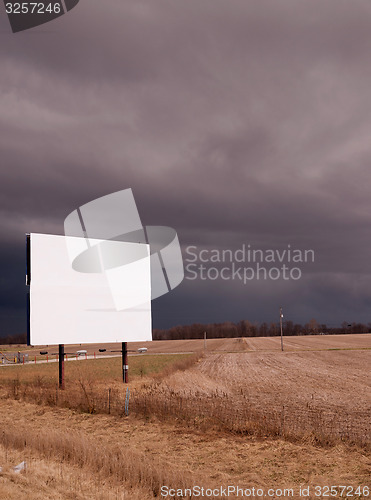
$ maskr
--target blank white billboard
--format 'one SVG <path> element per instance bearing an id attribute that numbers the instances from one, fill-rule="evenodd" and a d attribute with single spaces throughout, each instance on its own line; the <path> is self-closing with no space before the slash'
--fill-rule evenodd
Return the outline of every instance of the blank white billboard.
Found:
<path id="1" fill-rule="evenodd" d="M 36 234 L 30 234 L 30 345 L 39 345 L 124 342 L 152 340 L 150 250 L 147 244 L 81 238 L 77 237 Z M 74 269 L 72 258 L 82 252 L 86 252 L 87 265 L 85 273 Z"/>

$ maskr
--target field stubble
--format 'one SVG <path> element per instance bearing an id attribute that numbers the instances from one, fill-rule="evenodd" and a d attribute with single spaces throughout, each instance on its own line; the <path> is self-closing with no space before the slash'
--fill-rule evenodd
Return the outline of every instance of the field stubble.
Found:
<path id="1" fill-rule="evenodd" d="M 213 425 L 235 433 L 280 436 L 291 439 L 305 439 L 325 445 L 343 441 L 367 448 L 371 447 L 371 392 L 369 372 L 371 351 L 321 351 L 301 353 L 238 353 L 212 354 L 205 357 L 184 374 L 176 373 L 159 382 L 151 382 L 135 395 L 134 408 L 140 408 L 141 413 L 156 414 L 162 418 L 170 417 L 192 421 L 194 425 L 205 427 Z"/>
<path id="2" fill-rule="evenodd" d="M 95 361 L 76 364 L 66 392 L 57 390 L 53 379 L 42 374 L 43 366 L 32 381 L 8 375 L 3 379 L 2 393 L 5 398 L 20 400 L 9 404 L 10 414 L 3 413 L 2 444 L 10 449 L 29 449 L 51 460 L 62 457 L 61 461 L 92 471 L 94 475 L 113 479 L 113 487 L 120 482 L 133 493 L 130 498 L 154 498 L 161 483 L 182 487 L 192 484 L 197 480 L 205 486 L 234 480 L 238 483 L 270 486 L 280 481 L 282 485 L 312 483 L 323 484 L 327 477 L 335 474 L 337 482 L 364 481 L 371 475 L 370 454 L 370 388 L 369 371 L 371 351 L 263 352 L 250 352 L 246 348 L 237 353 L 213 353 L 188 356 L 165 365 L 155 373 L 144 374 L 140 369 L 131 384 L 130 417 L 124 419 L 124 389 L 118 378 L 107 385 L 107 378 L 99 378 L 99 374 L 87 368 Z M 19 422 L 23 421 L 24 429 L 18 434 L 13 404 L 28 408 L 26 401 L 41 405 L 41 419 L 26 418 L 20 411 Z M 44 418 L 44 411 L 57 430 L 44 429 L 47 446 L 39 444 L 37 427 Z M 84 427 L 83 413 L 72 415 L 70 410 L 89 413 L 90 428 Z M 116 445 L 125 442 L 126 455 L 121 455 Z M 123 465 L 129 453 L 133 471 Z M 135 436 L 129 439 L 124 433 L 129 427 Z M 102 439 L 100 446 L 96 446 L 96 438 Z M 107 428 L 103 429 L 99 423 L 105 422 Z M 33 403 L 27 411 L 32 413 Z"/>

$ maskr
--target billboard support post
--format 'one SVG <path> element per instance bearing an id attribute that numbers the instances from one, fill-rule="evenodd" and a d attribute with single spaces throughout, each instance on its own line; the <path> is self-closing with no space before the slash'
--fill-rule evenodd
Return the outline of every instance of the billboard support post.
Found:
<path id="1" fill-rule="evenodd" d="M 30 345 L 30 294 L 31 274 L 31 266 L 30 245 L 31 245 L 30 240 L 30 234 L 26 234 L 26 286 L 28 287 L 27 292 L 27 345 Z"/>
<path id="2" fill-rule="evenodd" d="M 123 379 L 123 383 L 128 383 L 128 361 L 127 346 L 127 342 L 122 342 L 122 361 Z"/>
<path id="3" fill-rule="evenodd" d="M 59 387 L 62 391 L 63 390 L 65 389 L 64 372 L 64 344 L 59 344 L 59 354 L 58 358 L 59 362 Z"/>

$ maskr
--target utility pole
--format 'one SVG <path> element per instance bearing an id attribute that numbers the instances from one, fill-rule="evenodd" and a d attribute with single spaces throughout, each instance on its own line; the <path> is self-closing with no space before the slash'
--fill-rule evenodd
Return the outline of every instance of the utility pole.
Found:
<path id="1" fill-rule="evenodd" d="M 281 306 L 279 311 L 280 313 L 280 326 L 281 342 L 281 351 L 283 351 L 284 350 L 283 345 L 283 323 L 282 321 L 283 317 L 282 308 Z"/>

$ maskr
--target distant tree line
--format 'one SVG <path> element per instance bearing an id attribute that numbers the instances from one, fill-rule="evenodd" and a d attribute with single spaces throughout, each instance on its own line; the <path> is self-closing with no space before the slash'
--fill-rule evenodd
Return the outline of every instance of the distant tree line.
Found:
<path id="1" fill-rule="evenodd" d="M 169 329 L 154 329 L 153 334 L 153 340 L 160 340 L 195 339 L 203 338 L 205 331 L 208 338 L 262 337 L 275 336 L 280 335 L 280 327 L 278 323 L 253 323 L 247 320 L 242 320 L 237 323 L 231 322 L 203 324 L 196 323 L 191 325 L 176 326 Z M 340 327 L 329 327 L 325 324 L 318 323 L 315 319 L 311 319 L 307 324 L 303 325 L 295 323 L 289 320 L 283 322 L 283 332 L 285 336 L 332 334 L 354 334 L 371 333 L 371 322 L 367 324 L 343 322 Z M 0 344 L 27 344 L 27 337 L 26 333 L 22 333 L 0 337 Z"/>
<path id="2" fill-rule="evenodd" d="M 0 337 L 0 344 L 26 344 L 27 342 L 27 336 L 26 332 L 21 334 L 17 334 L 9 335 L 4 337 Z"/>
<path id="3" fill-rule="evenodd" d="M 242 320 L 237 323 L 229 322 L 205 324 L 196 324 L 181 326 L 176 326 L 169 329 L 154 329 L 153 334 L 154 340 L 165 340 L 192 339 L 203 338 L 205 331 L 208 338 L 263 337 L 280 335 L 280 327 L 278 323 L 253 323 L 247 320 Z M 351 323 L 343 322 L 340 327 L 329 327 L 325 324 L 320 324 L 314 318 L 304 325 L 298 324 L 288 320 L 283 322 L 283 334 L 286 336 L 332 334 L 344 334 L 371 333 L 371 322 L 366 325 L 361 323 Z"/>

